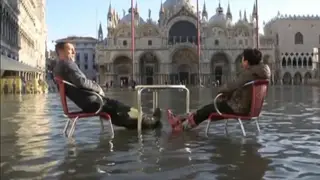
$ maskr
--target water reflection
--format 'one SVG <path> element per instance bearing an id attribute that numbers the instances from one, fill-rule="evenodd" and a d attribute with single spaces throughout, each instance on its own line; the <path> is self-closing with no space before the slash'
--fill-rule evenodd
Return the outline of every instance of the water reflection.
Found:
<path id="1" fill-rule="evenodd" d="M 94 118 L 79 121 L 74 139 L 70 140 L 65 139 L 61 133 L 65 122 L 58 97 L 56 94 L 29 96 L 1 96 L 1 179 L 16 179 L 20 178 L 41 179 L 149 179 L 209 179 L 312 179 L 320 176 L 320 153 L 319 149 L 320 143 L 320 123 L 319 88 L 305 87 L 279 87 L 275 86 L 270 88 L 261 117 L 261 135 L 255 135 L 255 125 L 245 124 L 249 136 L 243 138 L 236 122 L 230 124 L 230 136 L 224 135 L 223 123 L 216 123 L 211 126 L 210 137 L 206 138 L 204 134 L 204 124 L 194 131 L 177 135 L 171 134 L 167 125 L 160 130 L 145 132 L 142 143 L 138 139 L 135 131 L 128 131 L 118 127 L 115 131 L 115 138 L 110 141 L 108 133 L 100 134 L 100 125 L 98 120 Z M 184 112 L 184 92 L 162 91 L 160 95 L 160 107 L 173 107 L 176 112 Z M 191 109 L 195 109 L 199 106 L 209 103 L 216 92 L 211 89 L 200 89 L 196 88 L 191 90 Z M 133 105 L 135 104 L 135 92 L 123 90 L 115 92 L 109 91 L 107 95 Z M 142 95 L 146 106 L 151 107 L 152 93 Z M 144 107 L 146 111 L 151 111 L 149 107 Z"/>

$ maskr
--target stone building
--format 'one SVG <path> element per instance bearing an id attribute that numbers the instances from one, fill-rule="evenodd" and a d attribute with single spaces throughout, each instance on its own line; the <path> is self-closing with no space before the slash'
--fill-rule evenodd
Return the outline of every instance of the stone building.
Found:
<path id="1" fill-rule="evenodd" d="M 46 57 L 45 58 L 46 48 L 47 29 L 45 19 L 45 0 L 31 0 L 27 1 L 9 0 L 1 0 L 0 8 L 1 16 L 1 75 L 20 75 L 26 77 L 27 79 L 39 77 L 44 74 Z"/>
<path id="2" fill-rule="evenodd" d="M 288 84 L 300 85 L 301 84 L 307 84 L 310 80 L 310 79 L 314 78 L 319 70 L 319 60 L 316 59 L 313 51 L 314 47 L 320 47 L 320 16 L 311 16 L 281 15 L 279 12 L 278 15 L 265 24 L 264 30 L 266 35 L 275 37 L 275 44 L 277 48 L 278 53 L 277 57 L 276 70 L 275 76 L 280 80 L 279 83 Z"/>
<path id="3" fill-rule="evenodd" d="M 95 53 L 96 43 L 97 45 L 98 40 L 92 37 L 85 37 L 72 36 L 65 38 L 57 40 L 55 41 L 57 42 L 66 41 L 64 42 L 69 42 L 73 44 L 76 50 L 76 58 L 75 60 L 77 64 L 84 74 L 90 79 L 97 80 L 97 73 Z"/>
<path id="4" fill-rule="evenodd" d="M 167 0 L 159 6 L 159 19 L 155 21 L 151 18 L 151 10 L 149 10 L 149 17 L 143 19 L 139 13 L 138 4 L 132 11 L 131 7 L 128 12 L 123 12 L 122 19 L 110 4 L 108 15 L 108 33 L 106 38 L 100 37 L 100 42 L 97 46 L 96 53 L 98 57 L 99 70 L 101 82 L 112 81 L 117 84 L 122 80 L 127 83 L 131 77 L 140 84 L 162 84 L 166 82 L 173 83 L 198 84 L 200 78 L 203 83 L 210 83 L 218 80 L 223 83 L 234 78 L 240 70 L 241 54 L 243 49 L 256 46 L 256 29 L 255 25 L 256 15 L 256 8 L 254 4 L 251 12 L 241 11 L 239 20 L 234 22 L 230 4 L 228 6 L 226 11 L 218 4 L 214 15 L 210 16 L 207 12 L 205 3 L 200 16 L 200 22 L 201 42 L 200 63 L 197 54 L 197 14 L 195 9 L 188 0 Z M 273 71 L 275 55 L 274 37 L 269 35 L 265 36 L 260 34 L 260 47 L 264 55 L 264 62 L 270 64 Z M 135 13 L 135 51 L 133 60 L 131 56 L 131 13 Z"/>

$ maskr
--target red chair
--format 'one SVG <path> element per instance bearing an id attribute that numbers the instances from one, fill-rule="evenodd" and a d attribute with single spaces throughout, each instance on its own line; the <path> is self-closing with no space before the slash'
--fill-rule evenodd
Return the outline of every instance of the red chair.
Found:
<path id="1" fill-rule="evenodd" d="M 242 131 L 243 135 L 246 136 L 246 133 L 244 127 L 242 123 L 242 119 L 248 121 L 254 118 L 256 118 L 255 122 L 257 127 L 258 132 L 260 132 L 260 128 L 258 122 L 260 113 L 263 106 L 264 99 L 267 94 L 267 92 L 269 81 L 267 80 L 255 80 L 257 81 L 252 81 L 245 84 L 244 86 L 251 86 L 252 90 L 252 95 L 251 108 L 250 113 L 246 116 L 241 116 L 233 114 L 222 114 L 217 107 L 217 101 L 219 97 L 223 95 L 222 93 L 219 94 L 215 97 L 214 102 L 216 113 L 213 113 L 209 116 L 207 125 L 206 130 L 206 134 L 208 134 L 209 127 L 212 120 L 214 118 L 226 119 L 225 126 L 225 131 L 227 132 L 228 119 L 237 119 Z"/>
<path id="2" fill-rule="evenodd" d="M 111 117 L 109 114 L 102 112 L 101 111 L 104 103 L 102 97 L 97 93 L 90 91 L 82 90 L 84 91 L 95 95 L 100 99 L 101 103 L 100 102 L 101 105 L 99 109 L 94 113 L 86 113 L 81 111 L 79 112 L 69 112 L 65 91 L 65 85 L 72 86 L 70 87 L 78 88 L 78 87 L 71 83 L 66 81 L 59 77 L 55 77 L 55 81 L 58 85 L 60 97 L 64 113 L 64 114 L 68 119 L 64 128 L 64 133 L 67 137 L 71 137 L 74 133 L 76 124 L 78 119 L 83 118 L 98 116 L 100 117 L 101 127 L 103 131 L 104 128 L 103 119 L 109 121 L 110 126 L 112 133 L 112 137 L 114 137 L 114 131 L 113 126 L 111 121 Z M 72 123 L 71 127 L 68 134 L 67 135 L 67 131 L 71 123 Z"/>

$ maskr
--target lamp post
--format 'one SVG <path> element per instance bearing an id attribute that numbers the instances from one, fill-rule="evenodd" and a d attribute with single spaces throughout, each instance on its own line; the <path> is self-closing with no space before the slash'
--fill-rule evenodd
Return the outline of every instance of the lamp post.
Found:
<path id="1" fill-rule="evenodd" d="M 255 0 L 256 8 L 255 17 L 256 15 L 256 48 L 259 49 L 259 24 L 258 17 L 259 19 L 258 14 L 258 0 Z"/>
<path id="2" fill-rule="evenodd" d="M 134 7 L 134 0 L 131 0 L 131 51 L 132 67 L 132 79 L 131 77 L 132 83 L 134 82 L 135 70 L 135 62 L 134 58 L 135 54 L 134 52 L 135 46 L 135 25 L 134 16 L 135 12 Z"/>
<path id="3" fill-rule="evenodd" d="M 199 9 L 199 1 L 197 0 L 197 49 L 198 65 L 198 74 L 199 82 L 199 86 L 202 86 L 201 77 L 201 65 L 200 61 L 201 57 L 200 59 L 201 48 L 200 43 L 201 43 L 200 28 L 200 24 Z"/>

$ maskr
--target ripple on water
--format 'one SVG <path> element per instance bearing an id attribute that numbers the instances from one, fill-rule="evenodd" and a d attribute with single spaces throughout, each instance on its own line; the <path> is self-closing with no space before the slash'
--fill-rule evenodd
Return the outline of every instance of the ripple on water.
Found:
<path id="1" fill-rule="evenodd" d="M 63 116 L 58 96 L 54 94 L 30 96 L 14 96 L 1 98 L 1 103 L 7 104 L 1 107 L 2 116 L 1 121 L 1 176 L 5 179 L 121 179 L 173 179 L 279 179 L 313 179 L 318 180 L 320 169 L 320 142 L 319 138 L 320 108 L 314 108 L 319 89 L 304 87 L 304 89 L 272 87 L 260 119 L 261 133 L 256 135 L 254 124 L 244 123 L 249 135 L 245 138 L 241 136 L 241 131 L 235 120 L 230 122 L 229 135 L 224 135 L 224 122 L 212 124 L 209 137 L 204 136 L 205 124 L 193 131 L 176 135 L 171 134 L 167 126 L 160 131 L 145 132 L 142 142 L 138 141 L 136 132 L 116 128 L 115 138 L 111 140 L 108 132 L 100 133 L 100 122 L 95 118 L 80 120 L 75 133 L 75 138 L 68 140 L 63 137 L 61 133 L 66 120 Z M 182 105 L 183 92 L 163 91 L 161 96 L 160 105 L 176 108 L 176 112 L 183 112 Z M 199 99 L 207 100 L 212 98 L 211 90 L 198 92 L 197 88 L 191 90 L 193 101 L 191 109 L 196 109 L 199 105 L 206 104 Z M 108 95 L 130 104 L 134 104 L 134 92 L 123 89 L 116 92 L 109 91 Z M 146 104 L 151 104 L 152 94 L 146 94 L 142 98 L 146 100 Z"/>

